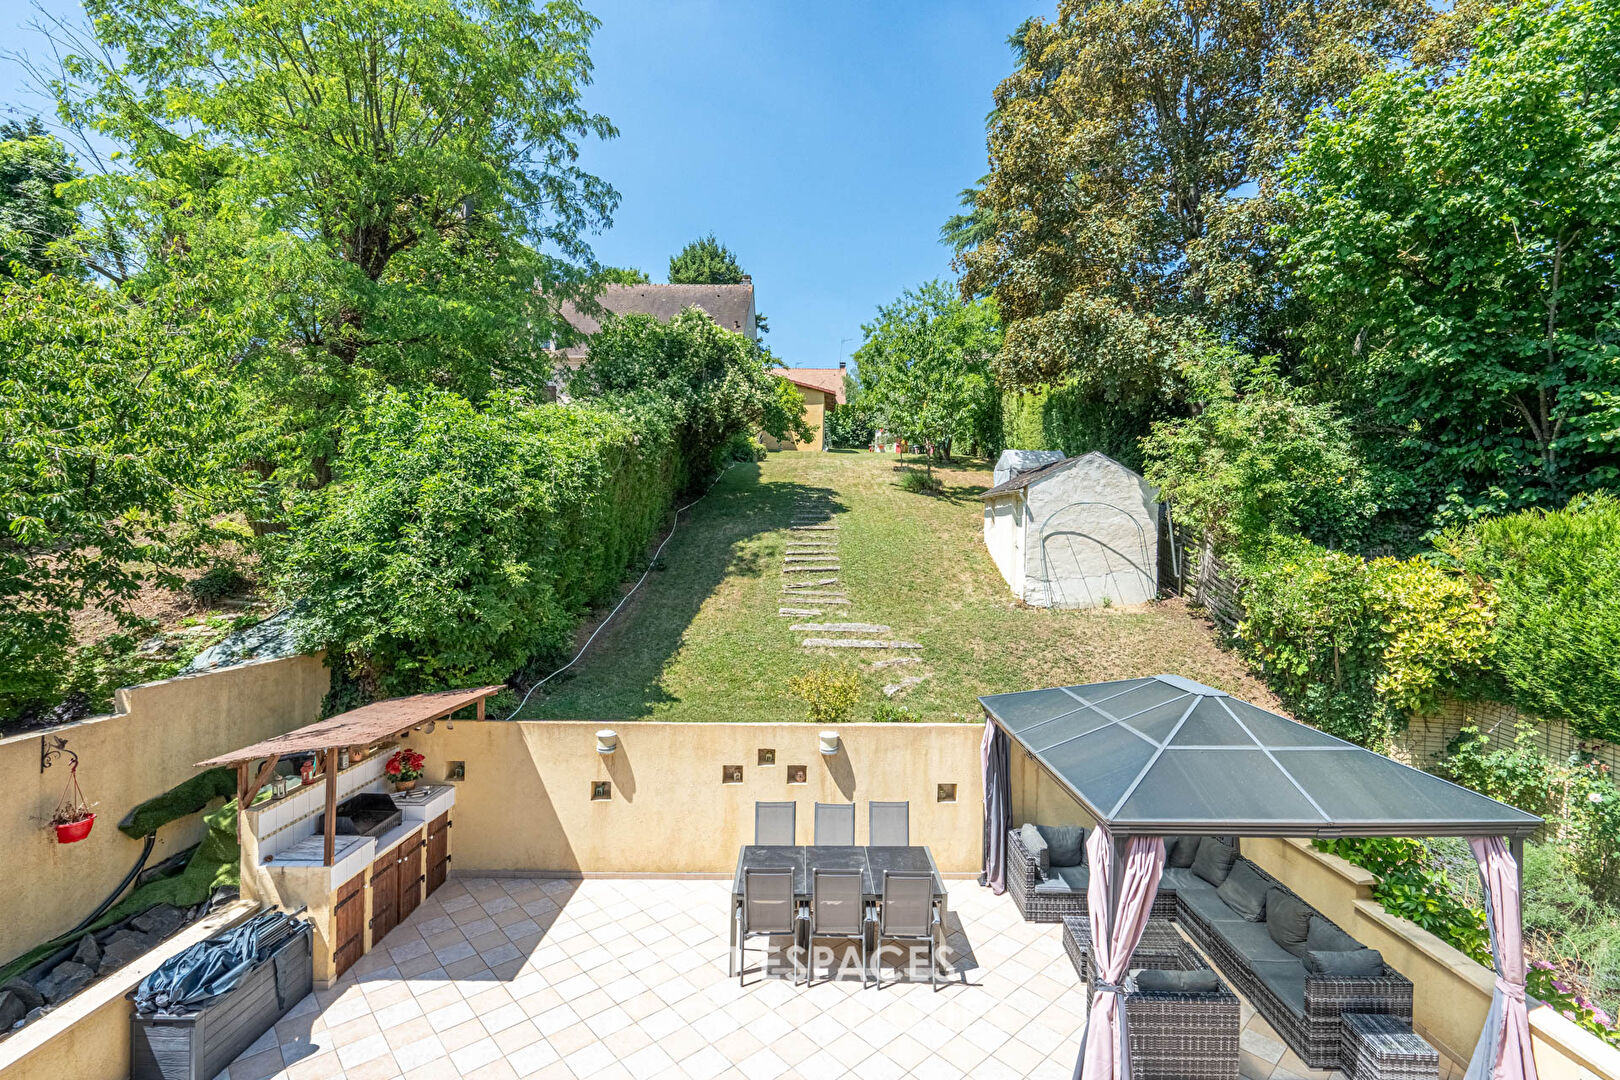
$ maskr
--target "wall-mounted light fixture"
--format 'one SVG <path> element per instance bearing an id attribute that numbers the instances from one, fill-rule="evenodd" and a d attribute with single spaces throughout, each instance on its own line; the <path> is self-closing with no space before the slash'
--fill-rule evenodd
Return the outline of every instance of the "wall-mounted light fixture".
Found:
<path id="1" fill-rule="evenodd" d="M 608 755 L 615 753 L 618 747 L 618 736 L 615 730 L 609 729 L 602 729 L 595 732 L 596 744 L 596 749 L 599 754 Z"/>
<path id="2" fill-rule="evenodd" d="M 819 734 L 819 746 L 821 754 L 829 756 L 835 755 L 839 752 L 840 744 L 840 736 L 835 730 L 822 730 Z"/>

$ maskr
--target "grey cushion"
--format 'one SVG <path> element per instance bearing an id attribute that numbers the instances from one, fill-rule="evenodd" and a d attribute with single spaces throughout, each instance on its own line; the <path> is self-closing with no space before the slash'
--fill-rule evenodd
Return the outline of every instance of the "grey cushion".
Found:
<path id="1" fill-rule="evenodd" d="M 1384 965 L 1382 957 L 1378 950 L 1366 948 L 1344 951 L 1308 951 L 1305 958 L 1305 967 L 1310 973 L 1357 977 L 1382 975 Z"/>
<path id="2" fill-rule="evenodd" d="M 1273 888 L 1246 862 L 1240 862 L 1232 868 L 1226 879 L 1217 889 L 1218 896 L 1238 914 L 1250 922 L 1258 922 L 1264 917 L 1267 894 Z"/>
<path id="3" fill-rule="evenodd" d="M 1227 924 L 1244 924 L 1244 920 L 1221 900 L 1214 887 L 1200 879 L 1194 886 L 1179 890 L 1177 894 L 1179 903 L 1208 923 L 1220 930 Z"/>
<path id="4" fill-rule="evenodd" d="M 1086 829 L 1080 826 L 1057 826 L 1035 825 L 1050 850 L 1050 865 L 1054 867 L 1065 866 L 1081 866 L 1085 860 Z"/>
<path id="5" fill-rule="evenodd" d="M 1261 963 L 1291 963 L 1299 966 L 1300 961 L 1272 940 L 1263 923 L 1240 921 L 1221 924 L 1216 932 L 1250 965 Z"/>
<path id="6" fill-rule="evenodd" d="M 1193 871 L 1204 880 L 1217 887 L 1224 883 L 1238 857 L 1236 850 L 1212 837 L 1204 837 L 1200 842 L 1192 867 Z"/>
<path id="7" fill-rule="evenodd" d="M 1220 987 L 1220 980 L 1214 971 L 1208 969 L 1188 970 L 1172 970 L 1144 969 L 1136 975 L 1136 990 L 1144 992 L 1167 992 L 1200 993 L 1217 991 Z"/>
<path id="8" fill-rule="evenodd" d="M 1065 894 L 1086 893 L 1089 883 L 1089 869 L 1084 866 L 1052 866 L 1047 879 L 1036 885 L 1036 892 Z"/>
<path id="9" fill-rule="evenodd" d="M 1191 866 L 1198 847 L 1199 837 L 1193 836 L 1173 836 L 1165 839 L 1166 849 L 1166 866 L 1170 868 L 1187 868 Z"/>
<path id="10" fill-rule="evenodd" d="M 1255 973 L 1260 982 L 1278 998 L 1284 1006 L 1296 1015 L 1303 1016 L 1305 1012 L 1305 986 L 1306 974 L 1303 965 L 1297 960 L 1290 957 L 1286 962 L 1264 962 L 1253 965 Z"/>
<path id="11" fill-rule="evenodd" d="M 1196 877 L 1189 866 L 1188 868 L 1168 868 L 1163 871 L 1159 887 L 1160 891 L 1180 892 L 1193 887 L 1194 883 L 1208 887 L 1207 883 Z"/>
<path id="12" fill-rule="evenodd" d="M 1303 951 L 1348 951 L 1362 948 L 1361 943 L 1323 918 L 1319 915 L 1312 916 L 1305 946 L 1300 955 L 1303 960 Z"/>
<path id="13" fill-rule="evenodd" d="M 1273 940 L 1293 955 L 1303 958 L 1310 925 L 1313 917 L 1313 910 L 1297 897 L 1280 888 L 1274 887 L 1267 892 L 1265 912 L 1266 925 Z"/>
<path id="14" fill-rule="evenodd" d="M 1045 840 L 1035 825 L 1026 823 L 1019 829 L 1019 840 L 1035 861 L 1043 875 L 1048 871 L 1050 865 L 1049 850 Z"/>

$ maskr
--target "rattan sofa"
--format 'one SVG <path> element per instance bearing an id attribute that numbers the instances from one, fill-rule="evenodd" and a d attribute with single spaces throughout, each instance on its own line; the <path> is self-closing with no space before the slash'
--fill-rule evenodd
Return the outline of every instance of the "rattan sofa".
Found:
<path id="1" fill-rule="evenodd" d="M 1386 964 L 1377 976 L 1343 976 L 1309 973 L 1298 959 L 1281 951 L 1270 939 L 1264 923 L 1245 921 L 1222 902 L 1211 885 L 1195 876 L 1190 869 L 1165 871 L 1168 886 L 1176 891 L 1176 918 L 1181 927 L 1297 1054 L 1312 1068 L 1339 1068 L 1341 1055 L 1341 1013 L 1386 1014 L 1411 1027 L 1413 983 Z M 1247 859 L 1239 861 L 1248 864 L 1265 882 L 1294 897 L 1293 892 Z M 1340 929 L 1312 908 L 1314 918 Z"/>
<path id="2" fill-rule="evenodd" d="M 1038 862 L 1022 843 L 1018 829 L 1008 832 L 1005 870 L 1007 887 L 1018 909 L 1027 922 L 1060 922 L 1064 916 L 1089 914 L 1086 888 L 1089 878 L 1088 867 L 1070 868 L 1081 870 L 1076 882 L 1070 883 L 1057 876 L 1043 873 Z M 1173 891 L 1161 888 L 1151 909 L 1151 918 L 1174 918 L 1176 913 L 1176 898 Z"/>

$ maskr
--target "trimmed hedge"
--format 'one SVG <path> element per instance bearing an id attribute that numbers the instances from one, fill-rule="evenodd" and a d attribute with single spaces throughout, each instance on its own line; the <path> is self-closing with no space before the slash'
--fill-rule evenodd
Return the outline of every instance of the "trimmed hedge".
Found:
<path id="1" fill-rule="evenodd" d="M 345 449 L 342 480 L 304 498 L 273 560 L 279 588 L 302 601 L 300 631 L 305 644 L 343 655 L 366 690 L 387 695 L 505 680 L 534 657 L 561 652 L 591 604 L 609 595 L 659 527 L 683 474 L 667 414 L 588 403 L 532 404 L 516 394 L 495 395 L 482 410 L 450 392 L 388 393 L 379 396 Z"/>

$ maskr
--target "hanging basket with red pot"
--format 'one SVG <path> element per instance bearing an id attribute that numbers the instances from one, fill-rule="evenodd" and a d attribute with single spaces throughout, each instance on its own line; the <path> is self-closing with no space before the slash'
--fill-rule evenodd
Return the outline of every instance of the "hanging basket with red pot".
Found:
<path id="1" fill-rule="evenodd" d="M 76 777 L 78 761 L 76 754 L 71 756 L 70 776 L 60 801 L 50 820 L 50 824 L 54 828 L 57 842 L 61 844 L 75 843 L 86 838 L 91 831 L 95 818 L 84 797 Z"/>

